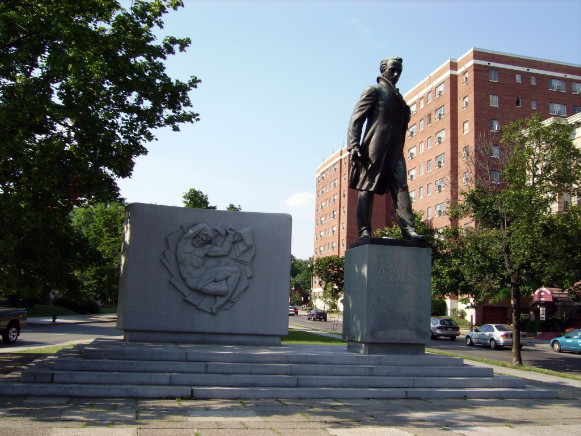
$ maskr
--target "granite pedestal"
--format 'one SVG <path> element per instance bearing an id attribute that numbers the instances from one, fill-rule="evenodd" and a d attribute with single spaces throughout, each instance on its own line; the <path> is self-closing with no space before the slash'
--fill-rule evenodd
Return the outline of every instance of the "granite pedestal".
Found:
<path id="1" fill-rule="evenodd" d="M 348 351 L 365 354 L 423 354 L 425 350 L 425 343 L 429 337 L 429 324 L 431 301 L 431 250 L 420 243 L 374 238 L 365 243 L 347 250 L 345 258 L 345 287 L 343 337 L 348 343 Z"/>
<path id="2" fill-rule="evenodd" d="M 291 254 L 291 215 L 211 210 L 141 204 L 132 204 L 127 207 L 118 310 L 118 328 L 124 331 L 124 340 L 131 342 L 149 342 L 254 345 L 280 345 L 280 338 L 288 334 L 288 294 Z"/>

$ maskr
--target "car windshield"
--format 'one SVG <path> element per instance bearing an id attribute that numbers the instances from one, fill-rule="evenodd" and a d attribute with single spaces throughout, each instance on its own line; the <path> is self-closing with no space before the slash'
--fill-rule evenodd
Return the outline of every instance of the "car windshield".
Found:
<path id="1" fill-rule="evenodd" d="M 496 329 L 499 331 L 512 331 L 512 328 L 510 326 L 506 325 L 495 325 Z"/>
<path id="2" fill-rule="evenodd" d="M 442 319 L 438 322 L 442 325 L 457 325 L 455 321 L 451 319 Z"/>

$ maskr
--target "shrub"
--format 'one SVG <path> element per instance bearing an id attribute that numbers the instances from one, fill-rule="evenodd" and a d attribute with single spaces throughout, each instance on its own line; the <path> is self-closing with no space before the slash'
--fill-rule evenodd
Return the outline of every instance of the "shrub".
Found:
<path id="1" fill-rule="evenodd" d="M 447 306 L 445 301 L 440 299 L 432 299 L 431 302 L 431 315 L 434 316 L 445 316 L 446 312 Z"/>
<path id="2" fill-rule="evenodd" d="M 94 314 L 99 313 L 100 308 L 96 302 L 92 301 L 71 301 L 65 297 L 61 297 L 54 300 L 53 305 L 59 306 L 67 308 L 81 314 Z"/>

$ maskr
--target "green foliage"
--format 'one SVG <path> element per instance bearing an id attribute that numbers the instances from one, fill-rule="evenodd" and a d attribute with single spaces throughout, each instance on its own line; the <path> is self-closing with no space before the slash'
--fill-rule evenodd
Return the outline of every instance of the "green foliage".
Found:
<path id="1" fill-rule="evenodd" d="M 72 214 L 72 223 L 73 229 L 86 239 L 89 247 L 89 252 L 84 258 L 85 262 L 76 273 L 82 283 L 79 288 L 81 292 L 87 299 L 98 300 L 105 304 L 113 304 L 117 302 L 121 254 L 121 248 L 123 240 L 123 225 L 125 213 L 125 204 L 118 202 L 75 208 Z"/>
<path id="2" fill-rule="evenodd" d="M 312 274 L 312 268 L 313 262 L 312 257 L 306 260 L 298 259 L 291 255 L 291 268 L 290 272 L 291 280 L 291 289 L 297 288 L 302 290 L 307 291 L 311 289 Z"/>
<path id="3" fill-rule="evenodd" d="M 190 41 L 169 36 L 157 43 L 152 30 L 163 26 L 164 13 L 182 6 L 182 1 L 171 0 L 133 1 L 129 10 L 124 10 L 116 0 L 23 0 L 0 2 L 0 210 L 0 294 L 43 297 L 51 290 L 64 290 L 75 287 L 73 271 L 78 270 L 83 244 L 71 230 L 69 216 L 74 206 L 115 200 L 118 196 L 116 179 L 130 176 L 137 156 L 146 154 L 145 143 L 154 139 L 154 130 L 166 126 L 178 131 L 180 123 L 197 121 L 199 115 L 187 109 L 191 107 L 189 93 L 200 82 L 194 76 L 184 82 L 172 79 L 166 74 L 164 62 L 168 57 L 186 49 Z"/>
<path id="4" fill-rule="evenodd" d="M 512 321 L 517 339 L 513 342 L 513 364 L 523 364 L 519 349 L 520 315 L 520 299 L 548 280 L 571 284 L 579 278 L 579 245 L 581 230 L 578 207 L 574 207 L 558 216 L 551 215 L 548 210 L 557 193 L 572 193 L 578 191 L 581 180 L 581 151 L 575 147 L 570 138 L 570 127 L 559 122 L 544 126 L 539 115 L 535 115 L 528 119 L 517 121 L 504 128 L 501 141 L 508 157 L 501 175 L 506 185 L 487 183 L 486 176 L 476 180 L 476 186 L 465 193 L 463 205 L 451 211 L 456 216 L 471 216 L 477 223 L 476 229 L 463 232 L 456 229 L 454 237 L 448 239 L 445 248 L 451 255 L 448 264 L 455 273 L 459 290 L 481 298 L 485 295 L 492 295 L 496 292 L 499 298 L 508 289 L 512 307 Z"/>
<path id="5" fill-rule="evenodd" d="M 242 209 L 240 205 L 237 205 L 237 206 L 231 203 L 230 203 L 226 209 L 226 210 L 231 211 L 241 211 Z"/>
<path id="6" fill-rule="evenodd" d="M 445 301 L 441 299 L 432 299 L 431 302 L 431 315 L 434 316 L 445 316 L 446 314 L 447 306 Z"/>
<path id="7" fill-rule="evenodd" d="M 193 188 L 191 188 L 182 196 L 184 207 L 190 208 L 209 209 L 217 209 L 217 207 L 209 204 L 208 196 L 201 191 Z"/>
<path id="8" fill-rule="evenodd" d="M 319 278 L 323 283 L 323 289 L 332 300 L 337 301 L 339 297 L 342 293 L 344 288 L 344 258 L 335 255 L 315 259 L 313 269 L 313 274 Z"/>

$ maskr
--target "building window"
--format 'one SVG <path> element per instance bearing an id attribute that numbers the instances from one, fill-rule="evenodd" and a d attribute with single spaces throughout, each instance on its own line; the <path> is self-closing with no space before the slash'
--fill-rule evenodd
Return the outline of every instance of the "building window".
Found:
<path id="1" fill-rule="evenodd" d="M 581 113 L 581 106 L 573 106 L 573 114 L 576 114 Z"/>
<path id="2" fill-rule="evenodd" d="M 522 107 L 522 99 L 519 97 L 517 97 L 516 100 L 516 107 Z"/>
<path id="3" fill-rule="evenodd" d="M 437 204 L 435 207 L 436 216 L 440 216 L 444 214 L 445 210 L 445 203 L 442 202 L 442 203 Z"/>
<path id="4" fill-rule="evenodd" d="M 424 97 L 420 98 L 419 103 L 419 108 L 422 109 L 423 109 L 424 105 L 424 98 L 422 98 Z"/>
<path id="5" fill-rule="evenodd" d="M 420 154 L 424 152 L 424 143 L 422 140 L 419 144 L 419 152 Z"/>
<path id="6" fill-rule="evenodd" d="M 430 92 L 432 91 L 428 92 L 427 97 L 427 102 L 428 104 L 431 103 L 432 99 L 432 92 Z"/>
<path id="7" fill-rule="evenodd" d="M 424 165 L 423 163 L 419 165 L 419 176 L 423 176 L 424 174 Z"/>
<path id="8" fill-rule="evenodd" d="M 580 94 L 581 92 L 581 83 L 575 82 L 573 82 L 572 85 L 572 93 L 575 94 Z"/>
<path id="9" fill-rule="evenodd" d="M 432 170 L 432 160 L 428 160 L 426 164 L 427 172 L 433 171 Z"/>
<path id="10" fill-rule="evenodd" d="M 490 96 L 489 94 L 489 105 L 492 107 L 498 107 L 499 105 L 498 95 L 491 94 Z"/>
<path id="11" fill-rule="evenodd" d="M 415 189 L 414 191 L 410 191 L 409 193 L 410 199 L 412 203 L 415 201 Z"/>
<path id="12" fill-rule="evenodd" d="M 413 181 L 415 178 L 415 167 L 414 169 L 408 170 L 407 175 L 408 173 L 408 180 Z"/>
<path id="13" fill-rule="evenodd" d="M 432 137 L 428 137 L 427 140 L 427 149 L 433 148 L 432 147 Z"/>
<path id="14" fill-rule="evenodd" d="M 441 83 L 441 84 L 437 86 L 435 90 L 436 92 L 436 97 L 437 97 L 441 96 L 444 92 L 444 83 Z"/>
<path id="15" fill-rule="evenodd" d="M 412 147 L 411 147 L 408 152 L 408 159 L 414 159 L 416 155 L 416 146 Z"/>
<path id="16" fill-rule="evenodd" d="M 549 111 L 551 115 L 563 116 L 567 116 L 566 106 L 565 104 L 551 103 L 549 103 Z"/>
<path id="17" fill-rule="evenodd" d="M 431 195 L 432 193 L 432 185 L 430 182 L 428 185 L 427 183 L 426 190 L 426 195 Z"/>
<path id="18" fill-rule="evenodd" d="M 469 146 L 464 146 L 463 149 L 463 153 L 462 155 L 464 159 L 467 159 L 469 156 Z"/>
<path id="19" fill-rule="evenodd" d="M 428 219 L 432 218 L 432 208 L 430 207 L 429 206 L 426 210 L 426 216 Z"/>
<path id="20" fill-rule="evenodd" d="M 446 107 L 442 106 L 435 110 L 435 116 L 436 120 L 439 120 L 444 117 L 445 113 L 445 108 Z"/>
<path id="21" fill-rule="evenodd" d="M 437 144 L 442 143 L 445 139 L 445 129 L 442 130 L 436 133 L 436 142 Z"/>
<path id="22" fill-rule="evenodd" d="M 494 69 L 489 69 L 489 81 L 496 82 L 498 82 L 498 70 Z"/>
<path id="23" fill-rule="evenodd" d="M 531 100 L 531 109 L 536 110 L 537 108 L 537 101 L 535 100 Z"/>
<path id="24" fill-rule="evenodd" d="M 549 89 L 552 91 L 556 91 L 565 92 L 566 88 L 565 81 L 560 79 L 549 79 Z"/>
<path id="25" fill-rule="evenodd" d="M 464 72 L 462 78 L 463 84 L 468 84 L 468 78 L 469 80 L 468 72 Z"/>
<path id="26" fill-rule="evenodd" d="M 445 163 L 445 153 L 441 153 L 443 154 L 438 155 L 435 160 L 436 162 L 436 167 L 438 168 L 442 167 Z"/>
<path id="27" fill-rule="evenodd" d="M 414 115 L 417 111 L 417 104 L 415 103 L 410 106 L 410 111 L 411 115 Z"/>
<path id="28" fill-rule="evenodd" d="M 419 122 L 419 128 L 421 132 L 424 128 L 424 119 L 422 118 Z"/>
<path id="29" fill-rule="evenodd" d="M 491 152 L 490 157 L 496 158 L 500 158 L 500 146 L 496 144 L 493 144 L 491 148 Z"/>
<path id="30" fill-rule="evenodd" d="M 431 114 L 432 113 L 428 114 L 427 113 L 426 122 L 428 126 L 432 124 L 432 118 Z"/>
<path id="31" fill-rule="evenodd" d="M 495 170 L 491 170 L 490 173 L 490 182 L 493 184 L 499 184 L 500 182 L 500 172 Z"/>
<path id="32" fill-rule="evenodd" d="M 466 185 L 469 183 L 469 172 L 467 171 L 463 173 L 463 184 Z"/>
<path id="33" fill-rule="evenodd" d="M 463 104 L 462 108 L 465 109 L 469 108 L 468 107 L 468 96 L 464 96 L 466 97 L 463 97 Z"/>
<path id="34" fill-rule="evenodd" d="M 423 187 L 419 187 L 418 190 L 418 195 L 420 199 L 424 197 L 423 191 Z"/>
<path id="35" fill-rule="evenodd" d="M 469 133 L 469 121 L 464 121 L 463 124 L 463 134 L 465 134 Z"/>
<path id="36" fill-rule="evenodd" d="M 500 124 L 498 120 L 494 119 L 490 120 L 490 130 L 493 131 L 500 131 Z"/>
<path id="37" fill-rule="evenodd" d="M 445 179 L 443 178 L 439 178 L 441 179 L 436 180 L 435 184 L 436 190 L 437 192 L 441 192 L 445 187 Z"/>
<path id="38" fill-rule="evenodd" d="M 531 85 L 536 85 L 536 76 L 532 75 L 531 76 L 530 81 Z"/>
<path id="39" fill-rule="evenodd" d="M 515 78 L 516 83 L 521 83 L 522 81 L 522 75 L 520 73 L 516 73 Z"/>
<path id="40" fill-rule="evenodd" d="M 411 137 L 415 136 L 416 134 L 416 126 L 415 124 L 409 128 L 408 131 L 408 136 Z"/>

